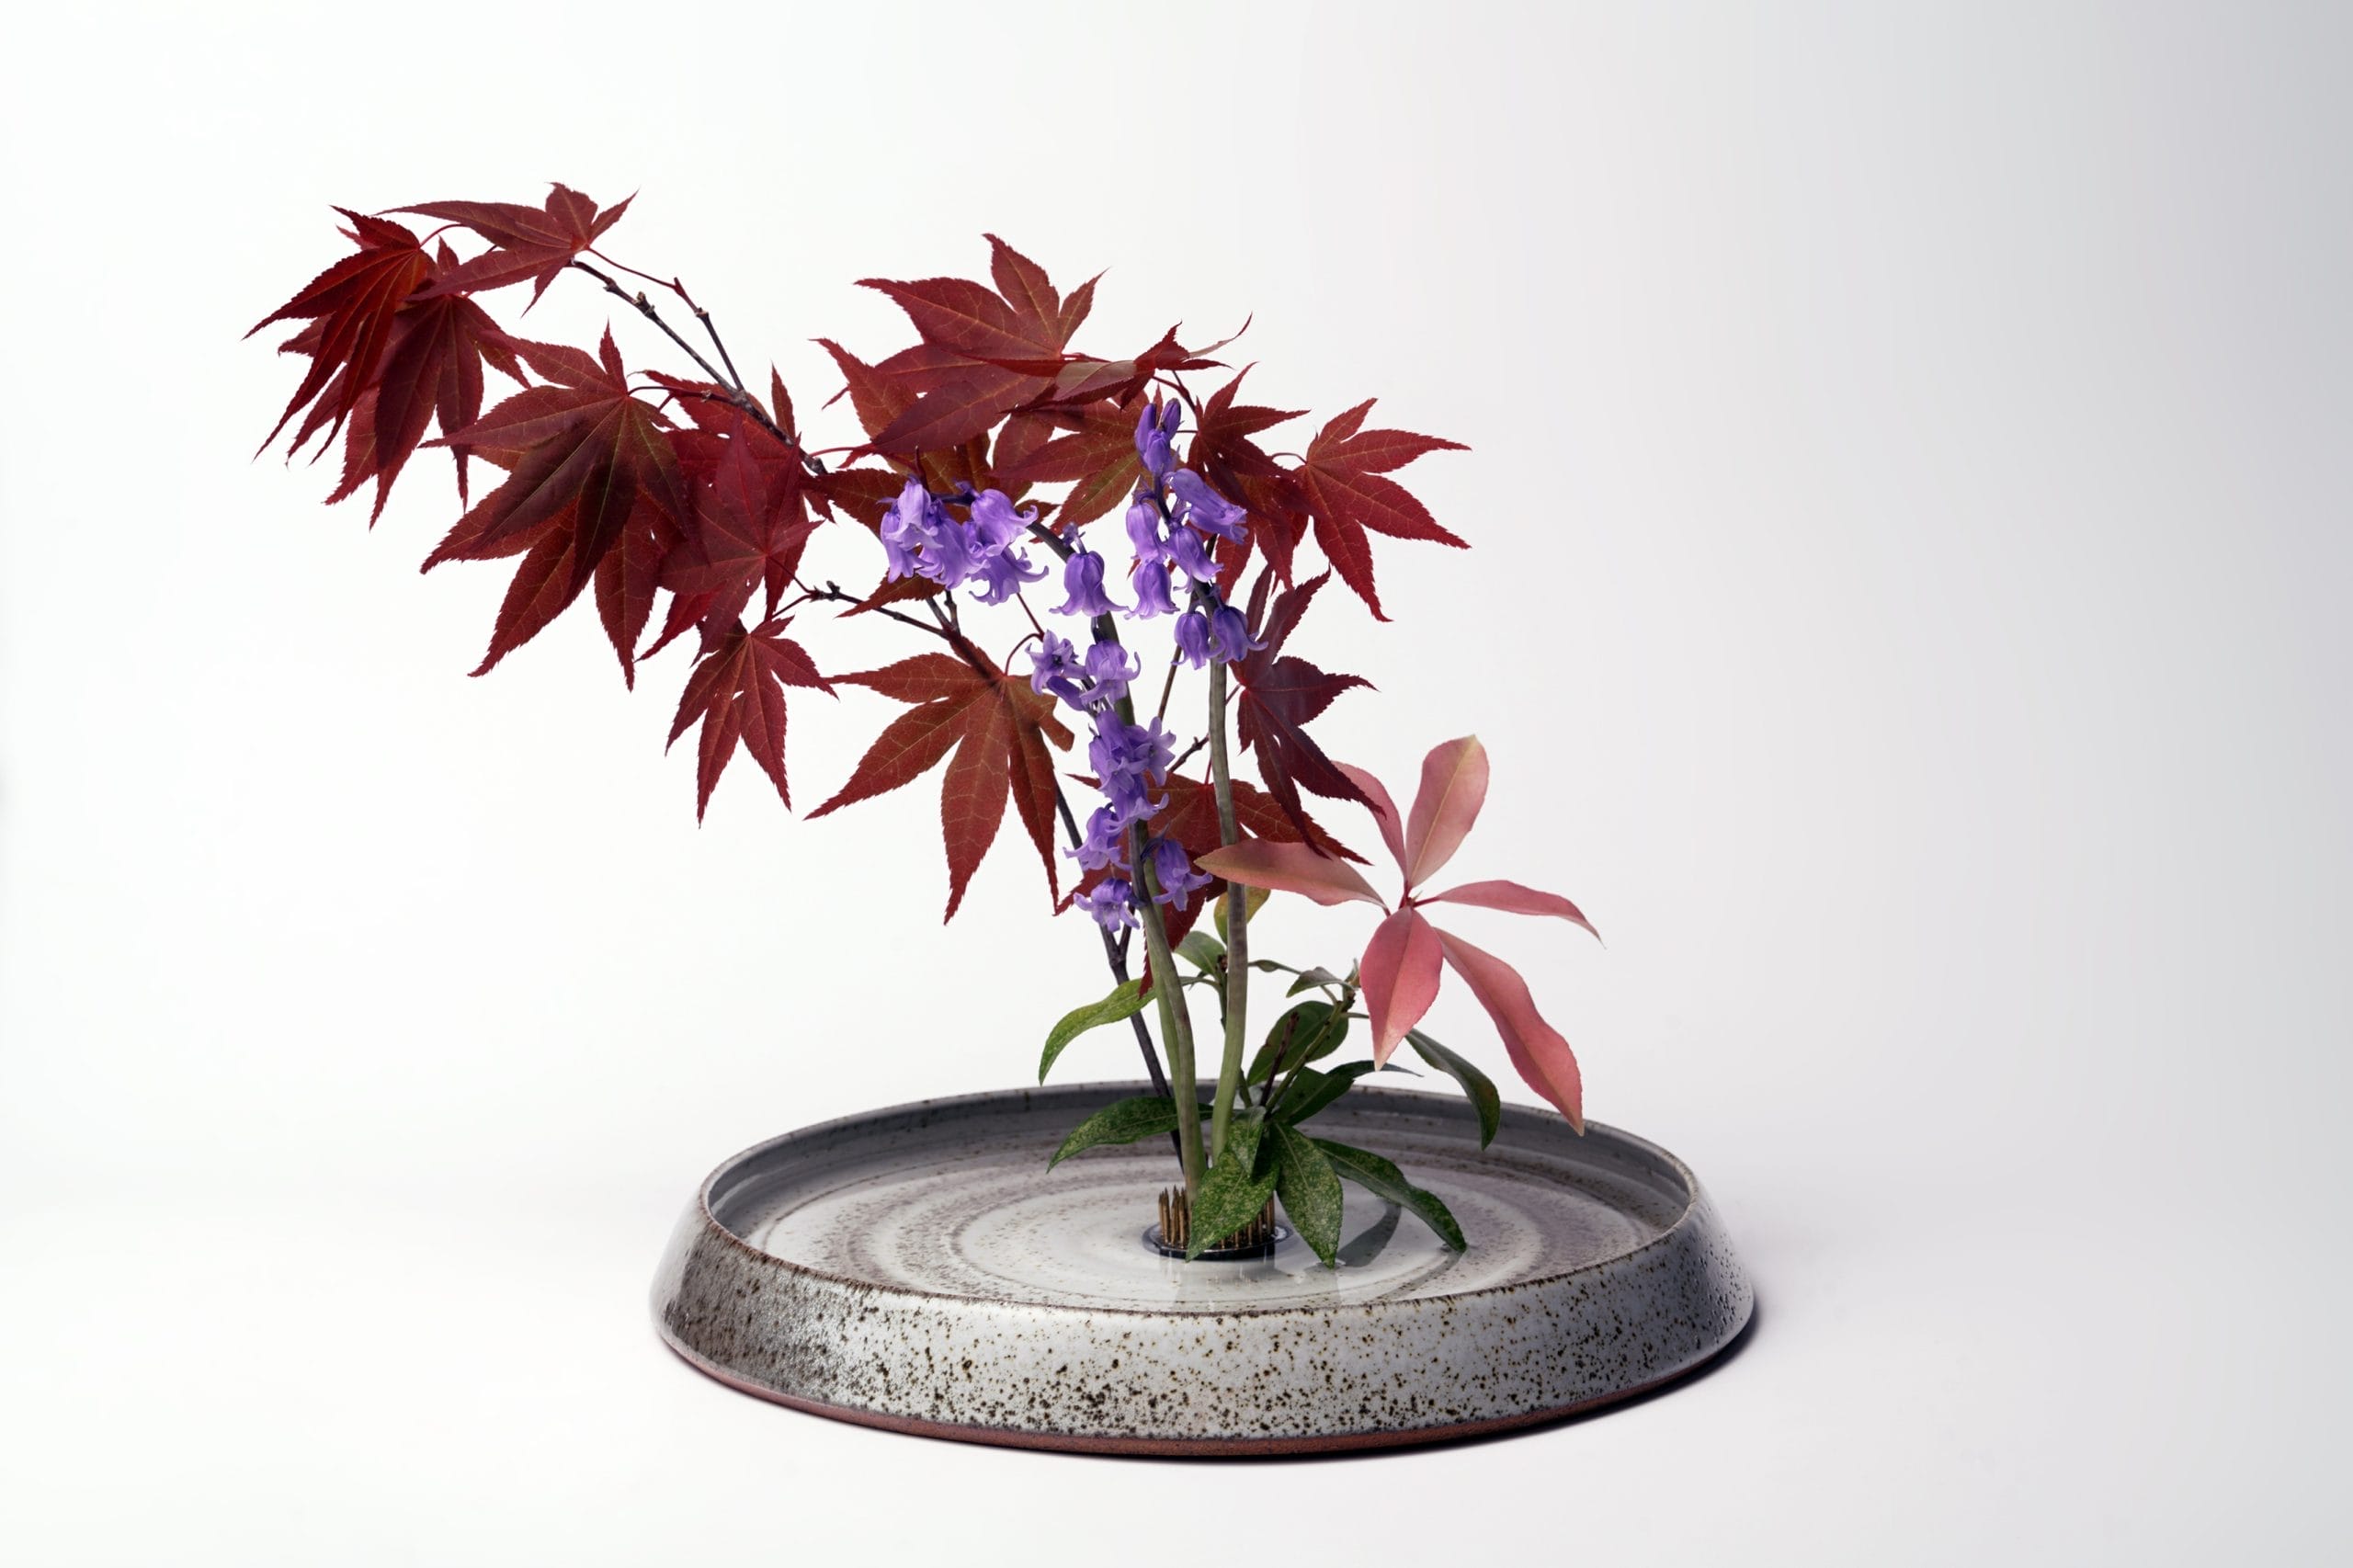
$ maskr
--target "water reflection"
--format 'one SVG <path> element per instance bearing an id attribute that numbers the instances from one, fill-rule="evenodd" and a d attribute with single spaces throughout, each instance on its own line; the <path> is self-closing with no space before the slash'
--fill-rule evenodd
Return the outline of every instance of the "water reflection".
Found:
<path id="1" fill-rule="evenodd" d="M 1361 1267 L 1375 1260 L 1388 1245 L 1398 1229 L 1402 1213 L 1402 1207 L 1392 1202 L 1384 1202 L 1381 1219 L 1339 1247 L 1337 1257 L 1343 1267 Z"/>

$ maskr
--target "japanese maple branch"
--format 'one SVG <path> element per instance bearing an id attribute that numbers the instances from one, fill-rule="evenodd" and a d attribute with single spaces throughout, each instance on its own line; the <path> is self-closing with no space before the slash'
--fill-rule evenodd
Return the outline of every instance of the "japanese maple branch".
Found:
<path id="1" fill-rule="evenodd" d="M 725 375 L 672 326 L 642 290 L 633 294 L 621 287 L 615 278 L 595 267 L 576 259 L 568 265 L 597 279 L 610 294 L 626 301 L 687 353 L 712 384 L 730 392 L 728 401 L 787 447 L 798 449 L 798 442 L 786 433 L 742 386 L 730 359 Z M 722 359 L 728 358 L 723 343 L 720 343 L 708 313 L 679 290 L 711 335 Z M 824 465 L 814 457 L 804 453 L 802 460 L 814 472 L 824 472 Z"/>

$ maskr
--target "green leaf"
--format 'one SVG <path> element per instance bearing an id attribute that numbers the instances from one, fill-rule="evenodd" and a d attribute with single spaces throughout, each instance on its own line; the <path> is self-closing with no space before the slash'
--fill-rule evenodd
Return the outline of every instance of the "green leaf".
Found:
<path id="1" fill-rule="evenodd" d="M 1204 1174 L 1192 1212 L 1188 1258 L 1193 1258 L 1256 1217 L 1275 1189 L 1276 1178 L 1272 1158 L 1263 1158 L 1265 1122 L 1237 1119 L 1229 1127 L 1224 1154 Z"/>
<path id="2" fill-rule="evenodd" d="M 1351 1062 L 1326 1073 L 1302 1066 L 1281 1101 L 1275 1108 L 1279 1120 L 1295 1125 L 1314 1116 L 1342 1096 L 1358 1078 L 1374 1070 L 1371 1062 Z"/>
<path id="3" fill-rule="evenodd" d="M 1277 1020 L 1244 1076 L 1246 1082 L 1264 1081 L 1279 1059 L 1285 1069 L 1317 1060 L 1338 1050 L 1347 1035 L 1347 1015 L 1327 1001 L 1313 1000 L 1296 1005 Z"/>
<path id="4" fill-rule="evenodd" d="M 1344 1199 L 1340 1180 L 1329 1159 L 1309 1138 L 1279 1120 L 1271 1124 L 1274 1144 L 1276 1193 L 1300 1235 L 1327 1267 L 1336 1267 Z"/>
<path id="5" fill-rule="evenodd" d="M 1408 1031 L 1407 1040 L 1427 1063 L 1454 1077 L 1477 1108 L 1481 1126 L 1481 1145 L 1483 1149 L 1492 1142 L 1499 1128 L 1501 1106 L 1499 1094 L 1494 1083 L 1472 1063 L 1418 1029 Z"/>
<path id="6" fill-rule="evenodd" d="M 1254 919 L 1270 896 L 1270 890 L 1254 887 L 1244 888 L 1245 901 L 1244 914 L 1245 922 Z M 1227 901 L 1222 894 L 1215 902 L 1214 922 L 1219 938 L 1231 942 Z"/>
<path id="7" fill-rule="evenodd" d="M 1043 1083 L 1059 1054 L 1077 1036 L 1102 1025 L 1123 1020 L 1141 1011 L 1147 1003 L 1139 981 L 1133 979 L 1121 983 L 1101 1000 L 1074 1009 L 1057 1023 L 1047 1037 L 1039 1072 L 1039 1082 Z"/>
<path id="8" fill-rule="evenodd" d="M 1206 972 L 1215 972 L 1225 955 L 1225 947 L 1219 939 L 1201 930 L 1196 929 L 1188 933 L 1176 949 L 1177 953 Z"/>
<path id="9" fill-rule="evenodd" d="M 1410 1210 L 1425 1221 L 1451 1250 L 1463 1251 L 1468 1246 L 1458 1223 L 1441 1200 L 1432 1194 L 1410 1185 L 1396 1165 L 1379 1155 L 1324 1139 L 1312 1139 L 1340 1174 L 1381 1198 Z"/>
<path id="10" fill-rule="evenodd" d="M 1341 978 L 1318 966 L 1298 972 L 1298 978 L 1289 989 L 1287 994 L 1295 995 L 1305 990 L 1321 986 L 1336 986 L 1341 983 Z"/>
<path id="11" fill-rule="evenodd" d="M 1176 1130 L 1178 1117 L 1172 1097 L 1145 1096 L 1122 1099 L 1092 1115 L 1074 1130 L 1049 1161 L 1049 1168 L 1083 1150 L 1101 1144 L 1127 1143 Z"/>

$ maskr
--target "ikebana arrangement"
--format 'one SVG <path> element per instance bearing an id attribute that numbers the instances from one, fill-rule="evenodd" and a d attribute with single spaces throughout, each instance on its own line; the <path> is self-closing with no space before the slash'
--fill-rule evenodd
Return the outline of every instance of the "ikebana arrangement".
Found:
<path id="1" fill-rule="evenodd" d="M 859 433 L 825 445 L 811 438 L 777 373 L 756 392 L 685 284 L 618 263 L 599 248 L 625 211 L 557 185 L 541 206 L 449 200 L 343 216 L 351 248 L 256 327 L 301 323 L 281 349 L 307 365 L 264 450 L 285 434 L 289 454 L 342 449 L 335 503 L 373 486 L 370 524 L 420 449 L 449 452 L 463 512 L 424 562 L 515 560 L 479 676 L 587 597 L 632 687 L 641 664 L 682 641 L 691 648 L 669 741 L 696 729 L 698 815 L 740 748 L 786 801 L 788 693 L 861 687 L 904 706 L 813 818 L 907 786 L 944 762 L 939 803 L 951 920 L 1010 805 L 1040 858 L 1053 911 L 1093 926 L 1112 985 L 1050 1028 L 1038 1077 L 1086 1030 L 1126 1024 L 1153 1089 L 1088 1114 L 1051 1159 L 1106 1144 L 1172 1138 L 1181 1185 L 1164 1199 L 1162 1234 L 1188 1258 L 1264 1232 L 1271 1199 L 1327 1268 L 1339 1254 L 1344 1178 L 1416 1215 L 1456 1251 L 1468 1240 L 1449 1207 L 1381 1154 L 1315 1134 L 1314 1120 L 1404 1047 L 1468 1094 L 1486 1146 L 1503 1117 L 1497 1088 L 1475 1064 L 1418 1028 L 1450 967 L 1485 1009 L 1520 1077 L 1581 1131 L 1579 1068 L 1512 965 L 1432 923 L 1436 905 L 1466 905 L 1590 925 L 1568 899 L 1500 879 L 1431 888 L 1471 831 L 1489 787 L 1487 754 L 1468 736 L 1430 749 L 1409 810 L 1372 774 L 1326 755 L 1311 727 L 1360 676 L 1326 671 L 1298 651 L 1300 626 L 1334 577 L 1381 620 L 1374 539 L 1462 546 L 1392 474 L 1457 442 L 1369 425 L 1370 399 L 1327 419 L 1293 452 L 1267 434 L 1304 413 L 1242 401 L 1247 374 L 1168 333 L 1125 358 L 1077 350 L 1097 280 L 1063 294 L 1029 258 L 991 235 L 989 278 L 866 279 L 906 312 L 917 341 L 870 361 L 825 338 Z M 672 370 L 628 367 L 608 326 L 594 351 L 511 333 L 481 302 L 578 278 L 623 301 L 681 358 Z M 1273 894 L 1375 909 L 1361 951 L 1343 963 L 1295 964 L 1253 950 L 1251 918 Z M 802 643 L 815 611 L 896 622 L 920 650 L 878 669 L 832 670 Z M 1365 861 L 1306 809 L 1308 797 L 1363 809 L 1402 878 L 1390 900 L 1356 869 Z M 827 528 L 871 535 L 875 581 L 857 592 L 803 574 L 808 541 Z M 1289 994 L 1263 1035 L 1253 1031 L 1252 976 Z M 485 369 L 515 384 L 491 403 Z M 1335 1064 L 1351 1037 L 1370 1049 Z"/>

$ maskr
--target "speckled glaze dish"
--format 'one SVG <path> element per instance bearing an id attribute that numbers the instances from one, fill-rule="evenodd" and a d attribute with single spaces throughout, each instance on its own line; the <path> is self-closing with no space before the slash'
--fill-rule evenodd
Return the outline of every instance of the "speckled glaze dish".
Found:
<path id="1" fill-rule="evenodd" d="M 1670 1153 L 1597 1124 L 1579 1138 L 1552 1112 L 1506 1107 L 1495 1143 L 1482 1153 L 1472 1107 L 1457 1096 L 1359 1087 L 1316 1119 L 1317 1134 L 1385 1153 L 1450 1206 L 1472 1245 L 1452 1254 L 1416 1219 L 1349 1185 L 1339 1269 L 1325 1269 L 1296 1237 L 1253 1261 L 1188 1264 L 1157 1255 L 1142 1238 L 1174 1165 L 1165 1141 L 1090 1151 L 1047 1173 L 1047 1156 L 1077 1120 L 1143 1085 L 1117 1083 L 926 1101 L 804 1129 L 737 1154 L 711 1175 L 681 1221 L 653 1290 L 658 1330 L 681 1358 L 730 1386 L 814 1414 L 905 1432 L 1015 1446 L 1165 1455 L 1252 1455 L 1379 1447 L 1475 1436 L 1565 1415 L 1652 1389 L 1708 1362 L 1740 1335 L 1754 1305 L 1749 1282 L 1696 1177 Z"/>

